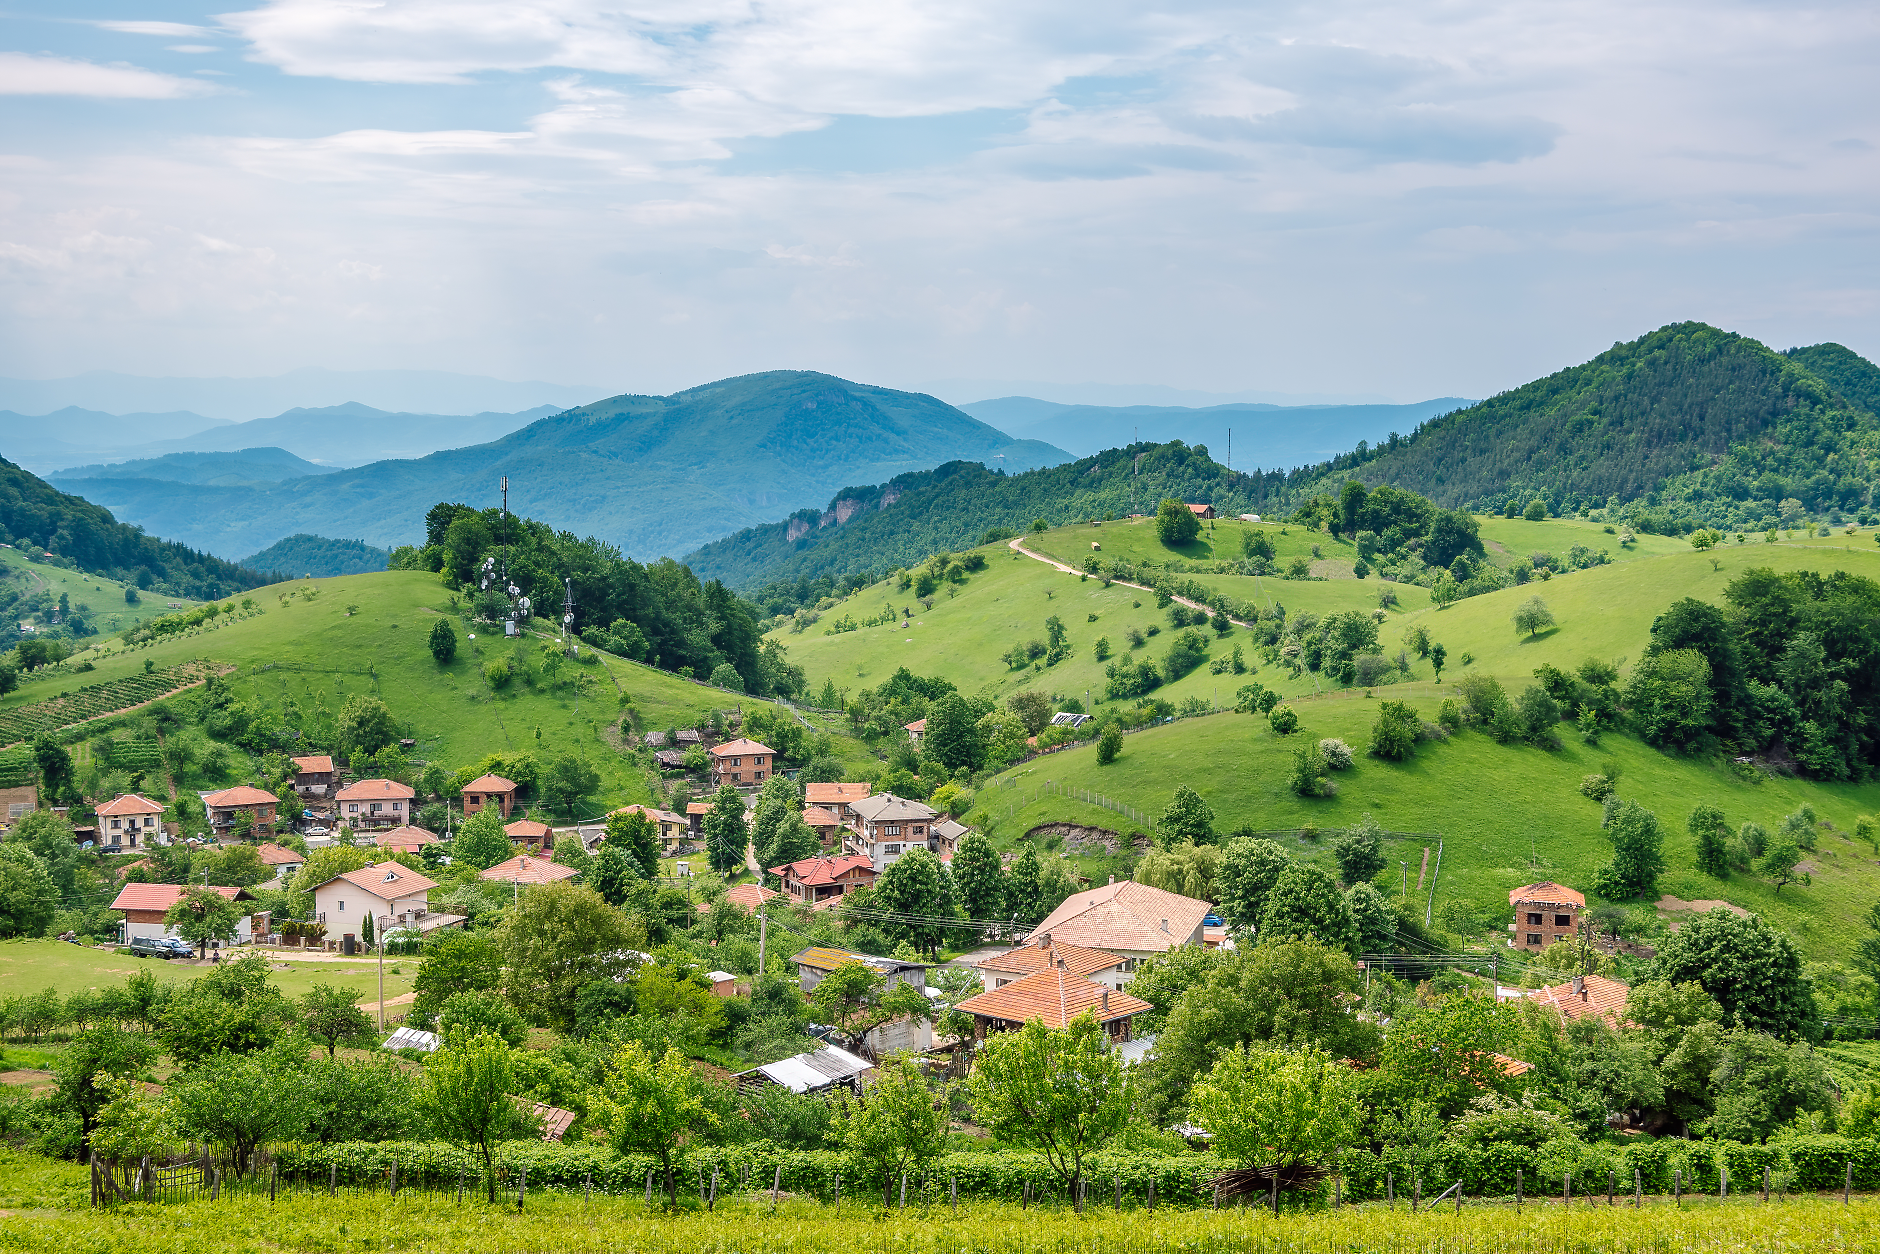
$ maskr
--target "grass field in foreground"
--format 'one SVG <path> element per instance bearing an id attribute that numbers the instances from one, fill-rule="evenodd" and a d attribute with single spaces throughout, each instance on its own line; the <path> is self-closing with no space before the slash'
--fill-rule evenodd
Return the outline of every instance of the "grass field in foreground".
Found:
<path id="1" fill-rule="evenodd" d="M 17 939 L 0 942 L 0 990 L 9 996 L 35 993 L 52 986 L 64 997 L 81 990 L 121 984 L 129 975 L 146 969 L 163 983 L 183 983 L 209 973 L 209 968 L 118 954 L 111 951 L 41 939 Z M 377 960 L 307 960 L 261 951 L 271 962 L 286 968 L 270 971 L 269 980 L 289 997 L 300 997 L 318 983 L 332 984 L 352 992 L 358 999 L 377 999 L 379 971 Z M 410 991 L 419 963 L 418 957 L 386 957 L 384 984 L 387 999 Z"/>
<path id="2" fill-rule="evenodd" d="M 0 1150 L 0 1244 L 9 1250 L 111 1254 L 260 1254 L 263 1250 L 315 1254 L 391 1251 L 497 1254 L 550 1249 L 566 1254 L 745 1252 L 764 1254 L 881 1251 L 896 1254 L 975 1254 L 1086 1251 L 1307 1254 L 1440 1250 L 1460 1254 L 1514 1251 L 1803 1251 L 1872 1249 L 1880 1238 L 1880 1203 L 1862 1195 L 1845 1207 L 1837 1195 L 1800 1195 L 1766 1205 L 1752 1198 L 1686 1197 L 1681 1207 L 1655 1197 L 1636 1210 L 1591 1198 L 1564 1212 L 1557 1201 L 1531 1201 L 1517 1213 L 1511 1201 L 1466 1201 L 1459 1215 L 1449 1204 L 1416 1214 L 1379 1203 L 1276 1218 L 1260 1209 L 1117 1211 L 1095 1199 L 1082 1217 L 1060 1209 L 964 1202 L 954 1214 L 943 1204 L 889 1211 L 858 1197 L 840 1208 L 785 1198 L 773 1209 L 766 1194 L 721 1196 L 715 1211 L 661 1215 L 638 1200 L 531 1190 L 519 1215 L 513 1194 L 494 1207 L 480 1201 L 457 1204 L 421 1194 L 224 1200 L 88 1211 L 86 1169 Z"/>

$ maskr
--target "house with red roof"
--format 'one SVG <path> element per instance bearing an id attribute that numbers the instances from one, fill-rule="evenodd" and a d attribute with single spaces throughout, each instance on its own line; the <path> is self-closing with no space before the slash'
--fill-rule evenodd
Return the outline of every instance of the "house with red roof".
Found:
<path id="1" fill-rule="evenodd" d="M 272 871 L 277 881 L 289 881 L 305 864 L 307 856 L 273 842 L 265 842 L 257 847 L 257 853 L 263 865 Z"/>
<path id="2" fill-rule="evenodd" d="M 213 831 L 219 836 L 230 832 L 241 817 L 247 816 L 256 829 L 272 826 L 276 818 L 279 801 L 273 794 L 251 786 L 243 785 L 205 794 L 203 801 Z"/>
<path id="3" fill-rule="evenodd" d="M 1572 977 L 1570 981 L 1561 984 L 1541 987 L 1526 994 L 1529 999 L 1558 1013 L 1569 1022 L 1590 1017 L 1605 1018 L 1613 1027 L 1622 1026 L 1631 988 L 1627 983 L 1601 976 L 1590 974 Z"/>
<path id="4" fill-rule="evenodd" d="M 374 838 L 374 844 L 380 849 L 392 853 L 419 854 L 425 846 L 440 843 L 440 837 L 424 828 L 410 825 L 403 825 L 398 827 L 379 832 Z"/>
<path id="5" fill-rule="evenodd" d="M 428 923 L 428 892 L 437 887 L 436 882 L 398 863 L 389 861 L 338 874 L 314 888 L 315 920 L 327 926 L 327 935 L 343 944 L 347 939 L 363 937 L 364 920 L 375 919 L 375 935 L 381 935 L 388 925 Z M 461 922 L 463 916 L 437 916 Z"/>
<path id="6" fill-rule="evenodd" d="M 1120 992 L 1132 977 L 1129 960 L 1106 951 L 1065 943 L 1055 943 L 1048 933 L 1039 933 L 1030 941 L 1003 954 L 981 960 L 976 964 L 981 971 L 985 989 L 990 992 L 1043 970 L 1064 969 L 1075 975 L 1098 983 Z"/>
<path id="7" fill-rule="evenodd" d="M 843 855 L 834 857 L 820 856 L 770 868 L 770 874 L 778 876 L 785 894 L 796 904 L 805 904 L 819 909 L 833 905 L 848 892 L 873 885 L 877 872 L 871 859 L 865 855 Z"/>
<path id="8" fill-rule="evenodd" d="M 331 755 L 310 755 L 291 759 L 295 769 L 294 790 L 302 800 L 324 800 L 330 797 L 339 777 Z"/>
<path id="9" fill-rule="evenodd" d="M 806 825 L 817 833 L 820 844 L 826 848 L 832 846 L 840 837 L 844 827 L 842 818 L 834 811 L 821 806 L 811 805 L 802 810 L 802 817 Z"/>
<path id="10" fill-rule="evenodd" d="M 575 868 L 560 864 L 535 854 L 523 853 L 480 872 L 480 878 L 494 882 L 505 882 L 520 885 L 544 884 L 570 878 L 578 873 Z"/>
<path id="11" fill-rule="evenodd" d="M 728 783 L 735 787 L 752 787 L 759 785 L 775 771 L 775 751 L 758 742 L 744 738 L 739 738 L 708 749 L 711 760 L 711 785 L 716 788 Z"/>
<path id="12" fill-rule="evenodd" d="M 662 847 L 662 851 L 669 852 L 671 848 L 690 839 L 693 830 L 686 816 L 671 811 L 635 803 L 609 812 L 608 817 L 630 813 L 642 814 L 655 825 Z"/>
<path id="13" fill-rule="evenodd" d="M 805 784 L 805 802 L 807 806 L 823 808 L 836 815 L 845 826 L 851 826 L 859 821 L 852 810 L 853 803 L 869 797 L 873 786 L 864 782 L 824 782 Z"/>
<path id="14" fill-rule="evenodd" d="M 1035 1019 L 1052 1028 L 1062 1028 L 1085 1013 L 1090 1013 L 1115 1043 L 1131 1041 L 1134 1017 L 1152 1010 L 1150 1003 L 1075 974 L 1062 965 L 1053 966 L 958 1003 L 958 1008 L 974 1016 L 974 1038 L 983 1041 L 990 1033 L 1017 1029 Z"/>
<path id="15" fill-rule="evenodd" d="M 139 848 L 155 843 L 162 830 L 162 804 L 137 794 L 123 794 L 95 808 L 98 821 L 98 844 L 103 849 L 115 852 L 128 848 Z"/>
<path id="16" fill-rule="evenodd" d="M 515 782 L 492 774 L 486 774 L 468 783 L 462 791 L 465 817 L 474 814 L 486 806 L 497 805 L 504 820 L 509 819 L 515 803 L 518 786 Z"/>
<path id="17" fill-rule="evenodd" d="M 413 788 L 393 780 L 377 778 L 359 781 L 340 790 L 336 796 L 339 820 L 356 831 L 404 826 L 410 820 L 416 794 Z"/>
<path id="18" fill-rule="evenodd" d="M 1072 894 L 1032 931 L 1031 937 L 1048 937 L 1054 942 L 1103 950 L 1131 960 L 1130 971 L 1136 962 L 1184 945 L 1203 946 L 1203 922 L 1210 909 L 1209 903 L 1131 881 L 1123 881 Z"/>
<path id="19" fill-rule="evenodd" d="M 123 912 L 125 917 L 120 926 L 122 942 L 127 944 L 134 940 L 176 936 L 176 931 L 164 922 L 164 916 L 183 896 L 188 886 L 150 883 L 130 883 L 123 885 L 109 909 Z M 244 887 L 208 886 L 211 891 L 235 903 L 252 903 L 257 900 Z M 253 935 L 253 913 L 244 910 L 237 925 L 236 943 L 251 943 Z"/>
<path id="20" fill-rule="evenodd" d="M 1577 935 L 1580 915 L 1586 904 L 1584 894 L 1548 880 L 1510 890 L 1509 901 L 1514 918 L 1509 927 L 1512 947 L 1538 952 L 1562 938 Z"/>

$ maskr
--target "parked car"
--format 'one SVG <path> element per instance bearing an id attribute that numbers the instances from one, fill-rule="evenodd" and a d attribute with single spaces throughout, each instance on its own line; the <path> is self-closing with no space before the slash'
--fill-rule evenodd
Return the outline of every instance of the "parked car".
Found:
<path id="1" fill-rule="evenodd" d="M 158 957 L 166 959 L 177 958 L 189 958 L 194 956 L 194 950 L 189 944 L 177 938 L 163 937 L 150 938 L 144 937 L 132 940 L 130 947 L 132 953 L 141 958 Z"/>

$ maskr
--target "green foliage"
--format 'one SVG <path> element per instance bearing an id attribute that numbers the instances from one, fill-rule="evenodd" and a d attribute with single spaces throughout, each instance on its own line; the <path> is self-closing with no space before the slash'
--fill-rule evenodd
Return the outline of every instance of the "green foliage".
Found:
<path id="1" fill-rule="evenodd" d="M 210 1056 L 169 1087 L 177 1122 L 189 1138 L 220 1145 L 241 1172 L 260 1145 L 298 1130 L 301 1120 L 301 1094 L 297 1076 L 289 1069 L 262 1055 L 224 1053 Z"/>
<path id="2" fill-rule="evenodd" d="M 410 1013 L 412 1021 L 421 1027 L 431 1024 L 444 1002 L 458 993 L 498 989 L 502 976 L 502 951 L 490 934 L 449 929 L 428 941 L 413 986 L 415 996 Z"/>
<path id="3" fill-rule="evenodd" d="M 454 1032 L 469 1037 L 486 1034 L 498 1037 L 511 1047 L 520 1047 L 527 1041 L 529 1027 L 511 1007 L 492 991 L 458 991 L 443 1000 L 436 1013 L 436 1031 L 445 1037 Z"/>
<path id="4" fill-rule="evenodd" d="M 59 888 L 47 871 L 45 862 L 23 843 L 9 840 L 0 843 L 0 939 L 22 936 L 28 937 L 44 935 L 59 905 Z"/>
<path id="5" fill-rule="evenodd" d="M 1269 896 L 1280 875 L 1292 861 L 1278 842 L 1238 837 L 1226 843 L 1215 884 L 1219 911 L 1230 926 L 1243 932 L 1261 924 Z"/>
<path id="6" fill-rule="evenodd" d="M 1184 841 L 1199 844 L 1211 842 L 1214 838 L 1213 827 L 1215 812 L 1190 786 L 1183 784 L 1177 786 L 1173 796 L 1157 822 L 1158 837 L 1164 850 Z"/>
<path id="7" fill-rule="evenodd" d="M 1308 864 L 1292 863 L 1280 873 L 1268 894 L 1259 927 L 1262 944 L 1285 939 L 1313 938 L 1331 948 L 1353 950 L 1359 939 L 1349 905 L 1335 880 L 1324 870 Z"/>
<path id="8" fill-rule="evenodd" d="M 458 643 L 456 633 L 448 619 L 440 617 L 432 627 L 427 640 L 427 645 L 435 660 L 441 665 L 448 664 L 454 659 Z"/>
<path id="9" fill-rule="evenodd" d="M 359 540 L 334 539 L 306 533 L 297 533 L 280 540 L 254 555 L 241 560 L 240 565 L 252 571 L 277 577 L 320 579 L 388 570 L 390 553 Z"/>
<path id="10" fill-rule="evenodd" d="M 962 910 L 967 918 L 982 921 L 1005 917 L 1007 892 L 1006 877 L 1000 856 L 985 835 L 975 831 L 962 838 L 954 855 L 951 869 Z"/>
<path id="11" fill-rule="evenodd" d="M 504 923 L 498 941 L 504 956 L 504 995 L 528 1020 L 565 1032 L 573 1029 L 576 997 L 586 984 L 618 975 L 632 962 L 623 951 L 642 948 L 646 943 L 645 931 L 604 902 L 593 889 L 564 880 L 529 887 Z"/>
<path id="12" fill-rule="evenodd" d="M 1317 797 L 1328 796 L 1335 792 L 1335 785 L 1325 777 L 1328 767 L 1325 756 L 1316 743 L 1309 740 L 1294 753 L 1294 763 L 1289 785 L 1294 794 L 1303 797 Z"/>
<path id="13" fill-rule="evenodd" d="M 1193 1118 L 1212 1133 L 1212 1148 L 1246 1167 L 1332 1164 L 1359 1137 L 1358 1075 L 1343 1061 L 1310 1047 L 1294 1052 L 1242 1046 L 1222 1055 L 1208 1074 L 1196 1082 L 1189 1102 Z"/>
<path id="14" fill-rule="evenodd" d="M 1163 544 L 1170 547 L 1180 547 L 1190 543 L 1201 533 L 1201 519 L 1181 501 L 1165 499 L 1160 502 L 1156 513 L 1155 524 L 1158 537 Z"/>
<path id="15" fill-rule="evenodd" d="M 480 870 L 485 869 L 507 860 L 512 854 L 513 844 L 505 829 L 500 807 L 483 805 L 458 828 L 451 847 L 453 858 L 464 865 Z"/>
<path id="16" fill-rule="evenodd" d="M 189 887 L 165 913 L 164 922 L 178 937 L 202 949 L 211 941 L 232 941 L 237 934 L 243 915 L 234 901 L 207 887 Z"/>
<path id="17" fill-rule="evenodd" d="M 948 1126 L 943 1089 L 938 1102 L 912 1059 L 897 1055 L 878 1065 L 873 1084 L 861 1096 L 846 1096 L 834 1114 L 832 1137 L 862 1169 L 863 1177 L 880 1184 L 884 1210 L 890 1209 L 893 1184 L 904 1176 L 921 1176 L 946 1150 Z"/>
<path id="18" fill-rule="evenodd" d="M 1727 842 L 1729 835 L 1729 828 L 1720 809 L 1705 802 L 1693 809 L 1686 827 L 1694 842 L 1697 868 L 1719 878 L 1727 877 L 1729 870 Z"/>
<path id="19" fill-rule="evenodd" d="M 877 907 L 906 918 L 941 919 L 955 917 L 956 905 L 952 896 L 953 887 L 946 866 L 923 846 L 916 845 L 887 866 L 874 882 L 873 899 Z M 937 947 L 944 930 L 941 924 L 897 921 L 881 925 L 893 938 L 906 940 L 925 952 Z"/>
<path id="20" fill-rule="evenodd" d="M 1371 753 L 1388 760 L 1404 761 L 1414 756 L 1416 743 L 1421 733 L 1421 721 L 1407 702 L 1397 701 L 1380 702 L 1378 715 L 1371 734 Z"/>
<path id="21" fill-rule="evenodd" d="M 429 1058 L 412 1097 L 413 1109 L 438 1134 L 475 1152 L 479 1158 L 488 1201 L 495 1203 L 494 1151 L 498 1141 L 538 1135 L 537 1128 L 512 1096 L 518 1086 L 517 1061 L 511 1048 L 499 1037 L 488 1034 L 468 1036 L 459 1033 Z"/>
<path id="22" fill-rule="evenodd" d="M 1098 765 L 1108 765 L 1114 762 L 1121 752 L 1123 740 L 1122 731 L 1114 721 L 1104 724 L 1103 730 L 1098 739 L 1097 752 Z"/>
<path id="23" fill-rule="evenodd" d="M 1069 1191 L 1074 1192 L 1083 1177 L 1085 1159 L 1120 1131 L 1132 1116 L 1134 1097 L 1131 1071 L 1108 1045 L 1104 1030 L 1088 1011 L 1061 1028 L 1050 1028 L 1035 1018 L 1019 1030 L 992 1035 L 981 1048 L 970 1082 L 974 1108 L 979 1120 L 1004 1142 L 1038 1148 Z"/>
<path id="24" fill-rule="evenodd" d="M 1513 619 L 1516 629 L 1532 637 L 1542 630 L 1555 626 L 1555 617 L 1542 598 L 1535 596 L 1522 603 L 1516 610 Z"/>
<path id="25" fill-rule="evenodd" d="M 1661 943 L 1651 969 L 1652 978 L 1674 984 L 1696 983 L 1720 1005 L 1727 1024 L 1788 1039 L 1803 1033 L 1815 1014 L 1814 1000 L 1802 975 L 1800 957 L 1791 938 L 1773 928 L 1755 914 L 1743 919 L 1721 906 L 1688 921 Z"/>
<path id="26" fill-rule="evenodd" d="M 338 718 L 338 735 L 342 749 L 351 756 L 376 753 L 399 738 L 390 708 L 376 697 L 359 694 L 347 698 L 341 707 Z"/>
<path id="27" fill-rule="evenodd" d="M 606 857 L 609 850 L 626 863 L 625 869 L 650 882 L 658 873 L 660 845 L 656 823 L 641 810 L 624 810 L 609 814 L 601 857 Z M 616 886 L 612 892 L 602 889 L 602 894 L 613 905 L 620 905 L 618 897 L 624 888 Z M 614 863 L 609 861 L 610 874 Z"/>
<path id="28" fill-rule="evenodd" d="M 1348 886 L 1371 881 L 1388 863 L 1382 850 L 1381 827 L 1369 813 L 1365 813 L 1346 833 L 1334 839 L 1331 845 L 1333 856 L 1339 867 L 1340 876 Z"/>
<path id="29" fill-rule="evenodd" d="M 1291 705 L 1275 705 L 1268 713 L 1269 725 L 1274 732 L 1280 735 L 1288 735 L 1298 730 L 1301 721 Z"/>
<path id="30" fill-rule="evenodd" d="M 722 873 L 734 871 L 744 866 L 749 839 L 745 810 L 740 795 L 731 785 L 725 784 L 718 789 L 701 824 L 706 844 L 709 864 L 713 870 Z"/>
<path id="31" fill-rule="evenodd" d="M 318 983 L 298 1000 L 298 1025 L 315 1042 L 324 1046 L 330 1059 L 339 1045 L 369 1046 L 374 1041 L 373 1022 L 357 1004 L 352 993 L 325 983 Z"/>
<path id="32" fill-rule="evenodd" d="M 1600 894 L 1617 901 L 1656 896 L 1657 877 L 1664 871 L 1663 835 L 1655 815 L 1634 802 L 1626 801 L 1609 807 L 1603 825 L 1613 846 L 1613 859 L 1595 874 L 1594 886 Z"/>

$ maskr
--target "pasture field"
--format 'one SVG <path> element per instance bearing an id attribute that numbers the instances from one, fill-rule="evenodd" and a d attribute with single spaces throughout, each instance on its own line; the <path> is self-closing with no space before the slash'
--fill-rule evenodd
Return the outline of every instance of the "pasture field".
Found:
<path id="1" fill-rule="evenodd" d="M 34 591 L 44 589 L 55 599 L 64 592 L 73 606 L 89 605 L 93 613 L 92 621 L 101 636 L 113 635 L 146 620 L 193 607 L 200 602 L 145 591 L 141 593 L 137 605 L 128 604 L 124 599 L 125 584 L 96 574 L 29 561 L 19 549 L 0 546 L 0 565 L 23 574 Z"/>
<path id="2" fill-rule="evenodd" d="M 1122 1211 L 1093 1202 L 1081 1216 L 1059 1208 L 964 1201 L 954 1213 L 937 1189 L 933 1203 L 888 1211 L 859 1195 L 840 1208 L 785 1197 L 773 1208 L 767 1193 L 722 1195 L 710 1214 L 688 1199 L 676 1215 L 646 1207 L 639 1199 L 531 1189 L 519 1214 L 513 1193 L 496 1206 L 409 1192 L 394 1201 L 385 1192 L 267 1200 L 265 1193 L 160 1206 L 132 1205 L 89 1211 L 86 1168 L 0 1150 L 0 1241 L 8 1250 L 110 1254 L 196 1254 L 206 1248 L 238 1254 L 353 1254 L 357 1251 L 476 1254 L 553 1250 L 561 1254 L 731 1254 L 820 1254 L 835 1250 L 876 1254 L 1231 1254 L 1388 1254 L 1610 1251 L 1614 1254 L 1716 1251 L 1751 1254 L 1872 1249 L 1880 1239 L 1880 1203 L 1864 1195 L 1844 1206 L 1839 1195 L 1797 1195 L 1765 1205 L 1751 1195 L 1720 1201 L 1713 1197 L 1649 1198 L 1637 1209 L 1592 1197 L 1563 1210 L 1557 1199 L 1515 1207 L 1511 1197 L 1413 1213 L 1379 1203 L 1276 1217 L 1258 1209 Z"/>
<path id="3" fill-rule="evenodd" d="M 14 939 L 0 942 L 0 996 L 29 995 L 51 986 L 64 998 L 78 991 L 121 985 L 126 977 L 146 969 L 163 983 L 183 983 L 206 974 L 211 968 L 157 959 L 145 959 L 96 948 L 63 943 L 47 939 Z M 256 950 L 278 967 L 268 977 L 288 997 L 301 997 L 317 983 L 331 984 L 353 992 L 358 1000 L 376 1002 L 379 976 L 377 959 L 310 959 L 264 949 Z M 385 962 L 385 994 L 388 999 L 410 991 L 420 959 L 387 955 Z M 240 947 L 233 952 L 239 957 L 251 951 Z"/>

